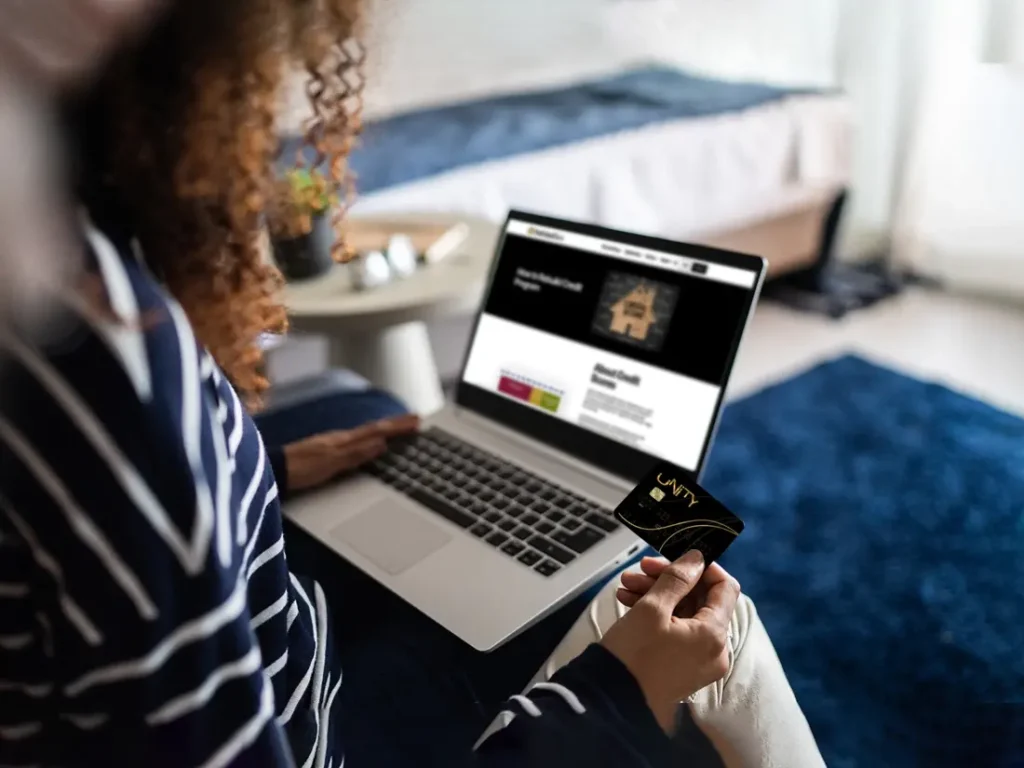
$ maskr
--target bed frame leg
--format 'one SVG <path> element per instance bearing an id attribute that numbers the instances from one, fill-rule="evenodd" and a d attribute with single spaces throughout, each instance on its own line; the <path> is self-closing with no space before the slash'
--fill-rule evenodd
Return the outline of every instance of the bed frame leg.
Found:
<path id="1" fill-rule="evenodd" d="M 849 196 L 849 190 L 845 187 L 837 195 L 826 217 L 817 259 L 811 267 L 791 273 L 780 278 L 781 282 L 791 287 L 803 290 L 816 291 L 823 287 L 823 279 L 835 260 L 835 254 L 838 244 L 838 234 Z"/>

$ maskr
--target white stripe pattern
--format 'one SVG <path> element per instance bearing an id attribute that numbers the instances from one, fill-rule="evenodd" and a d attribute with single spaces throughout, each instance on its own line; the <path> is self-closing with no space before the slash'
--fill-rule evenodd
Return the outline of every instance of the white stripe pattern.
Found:
<path id="1" fill-rule="evenodd" d="M 91 226 L 86 226 L 86 235 L 95 254 L 102 275 L 111 309 L 124 322 L 112 323 L 89 323 L 121 363 L 141 402 L 148 402 L 152 396 L 152 382 L 144 335 L 140 329 L 141 325 L 138 304 L 131 281 L 119 256 L 110 242 Z M 92 313 L 84 313 L 87 318 Z"/>
<path id="2" fill-rule="evenodd" d="M 51 694 L 53 690 L 53 685 L 48 683 L 32 684 L 0 680 L 0 692 L 18 692 L 35 699 L 45 698 Z"/>
<path id="3" fill-rule="evenodd" d="M 38 566 L 51 574 L 58 588 L 60 605 L 69 621 L 89 644 L 95 646 L 101 644 L 104 638 L 78 605 L 67 593 L 62 571 L 56 561 L 41 545 L 35 533 L 6 500 L 0 497 L 0 507 L 4 510 L 12 524 L 16 527 L 28 546 Z M 38 618 L 45 620 L 40 614 Z"/>
<path id="4" fill-rule="evenodd" d="M 271 679 L 277 675 L 287 664 L 289 657 L 289 652 L 287 648 L 285 650 L 279 658 L 265 669 L 265 671 L 269 679 Z"/>
<path id="5" fill-rule="evenodd" d="M 109 720 L 109 716 L 101 713 L 86 715 L 79 714 L 61 713 L 60 718 L 73 725 L 78 729 L 86 731 L 94 730 L 106 724 Z"/>
<path id="6" fill-rule="evenodd" d="M 248 518 L 251 506 L 257 490 L 265 475 L 265 450 L 261 439 L 259 445 L 259 450 L 256 468 L 239 506 L 237 525 L 237 543 L 241 546 L 247 541 L 248 533 Z"/>
<path id="7" fill-rule="evenodd" d="M 182 624 L 145 656 L 102 667 L 84 675 L 65 687 L 65 694 L 70 697 L 76 697 L 95 686 L 127 679 L 142 677 L 155 671 L 178 650 L 196 641 L 209 637 L 241 615 L 246 606 L 245 584 L 240 580 L 231 594 L 221 605 L 204 615 Z"/>
<path id="8" fill-rule="evenodd" d="M 284 541 L 283 536 L 277 539 L 277 541 L 266 549 L 258 556 L 253 560 L 246 572 L 246 579 L 251 580 L 256 572 L 263 566 L 284 551 Z"/>
<path id="9" fill-rule="evenodd" d="M 289 608 L 286 621 L 286 629 L 289 633 L 292 626 L 298 616 L 299 610 L 297 601 L 293 601 Z"/>
<path id="10" fill-rule="evenodd" d="M 181 429 L 185 452 L 191 471 L 195 488 L 198 515 L 197 525 L 209 526 L 212 535 L 214 515 L 213 498 L 202 460 L 201 441 L 203 423 L 202 394 L 200 390 L 198 375 L 198 349 L 187 319 L 181 307 L 176 302 L 168 302 L 167 309 L 173 322 L 177 337 L 181 367 Z"/>
<path id="11" fill-rule="evenodd" d="M 232 519 L 230 507 L 232 491 L 231 477 L 234 471 L 228 456 L 226 444 L 222 430 L 214 427 L 211 431 L 216 457 L 217 471 L 216 502 L 215 506 L 216 516 L 216 536 L 218 557 L 222 567 L 227 568 L 231 563 L 233 551 L 231 532 Z"/>
<path id="12" fill-rule="evenodd" d="M 523 711 L 532 717 L 540 717 L 542 712 L 532 700 L 525 696 L 516 694 L 510 697 L 509 700 L 517 702 L 522 707 Z"/>
<path id="13" fill-rule="evenodd" d="M 255 715 L 244 725 L 208 760 L 201 764 L 200 768 L 221 768 L 232 763 L 239 754 L 256 740 L 273 716 L 273 693 L 270 685 L 264 684 L 261 692 L 259 709 Z"/>
<path id="14" fill-rule="evenodd" d="M 320 722 L 325 723 L 329 722 L 330 715 L 336 695 L 340 689 L 342 680 L 339 674 L 339 679 L 330 692 L 321 713 Z M 319 733 L 318 746 L 316 761 L 313 768 L 323 768 L 327 756 L 328 740 L 328 733 Z M 328 674 L 327 687 L 330 687 L 330 677 Z"/>
<path id="15" fill-rule="evenodd" d="M 291 720 L 303 696 L 309 687 L 317 661 L 316 655 L 313 656 L 307 670 L 297 685 L 282 712 L 276 719 L 279 725 L 285 725 Z M 289 574 L 291 582 L 307 606 L 314 635 L 314 646 L 319 647 L 319 637 L 315 634 L 318 623 L 316 615 L 312 605 L 301 584 L 293 574 Z"/>
<path id="16" fill-rule="evenodd" d="M 317 740 L 302 768 L 311 768 L 316 760 L 318 767 L 323 765 L 326 753 L 326 740 L 322 723 L 322 714 L 320 710 L 320 696 L 324 686 L 328 625 L 326 599 L 319 583 L 314 583 L 314 600 L 316 608 L 317 632 L 317 640 L 315 656 L 315 665 L 312 683 L 312 694 L 310 698 L 310 706 L 316 728 Z"/>
<path id="17" fill-rule="evenodd" d="M 19 634 L 0 635 L 0 648 L 11 651 L 20 650 L 28 647 L 33 644 L 35 637 L 32 633 L 17 633 Z"/>
<path id="18" fill-rule="evenodd" d="M 155 711 L 146 716 L 146 722 L 150 725 L 166 724 L 200 708 L 210 701 L 222 685 L 228 681 L 253 674 L 259 669 L 262 661 L 258 647 L 254 646 L 249 652 L 236 661 L 223 665 L 210 674 L 204 682 L 196 689 L 173 699 Z"/>
<path id="19" fill-rule="evenodd" d="M 250 628 L 254 631 L 278 614 L 283 611 L 287 603 L 289 596 L 287 590 L 280 598 L 251 619 L 250 624 Z"/>
<path id="20" fill-rule="evenodd" d="M 240 399 L 231 387 L 230 389 L 230 396 L 232 400 L 233 408 L 233 418 L 232 431 L 229 437 L 228 445 L 230 457 L 235 457 L 239 448 L 243 434 L 243 427 L 244 421 L 242 411 L 242 407 Z"/>
<path id="21" fill-rule="evenodd" d="M 42 722 L 28 722 L 12 725 L 0 726 L 0 739 L 11 741 L 16 741 L 25 739 L 35 735 L 42 731 Z"/>
<path id="22" fill-rule="evenodd" d="M 575 713 L 581 715 L 586 713 L 586 709 L 576 695 L 570 690 L 561 684 L 549 682 L 538 682 L 531 687 L 527 693 L 534 690 L 546 690 L 555 693 L 565 700 L 566 702 Z"/>
<path id="23" fill-rule="evenodd" d="M 78 505 L 69 492 L 47 463 L 6 419 L 0 416 L 0 436 L 31 472 L 39 483 L 50 495 L 67 518 L 71 528 L 82 541 L 96 556 L 133 603 L 141 616 L 147 619 L 154 619 L 157 615 L 156 607 L 138 578 L 116 551 L 109 541 L 92 520 Z"/>
<path id="24" fill-rule="evenodd" d="M 246 546 L 242 561 L 243 568 L 250 562 L 255 548 L 259 540 L 259 536 L 266 515 L 267 509 L 272 501 L 277 495 L 277 489 L 275 485 L 268 494 L 260 514 L 249 538 L 249 542 Z"/>
<path id="25" fill-rule="evenodd" d="M 212 530 L 212 515 L 204 518 L 201 507 L 193 529 L 191 544 L 185 540 L 156 496 L 90 408 L 49 364 L 26 346 L 7 335 L 0 339 L 43 386 L 71 419 L 104 461 L 132 503 L 176 556 L 188 573 L 195 575 L 203 568 Z"/>

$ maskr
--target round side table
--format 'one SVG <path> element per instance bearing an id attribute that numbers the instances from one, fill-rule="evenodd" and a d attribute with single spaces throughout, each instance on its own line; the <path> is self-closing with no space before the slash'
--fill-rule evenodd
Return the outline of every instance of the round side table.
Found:
<path id="1" fill-rule="evenodd" d="M 284 296 L 293 331 L 316 334 L 328 337 L 331 367 L 348 367 L 399 398 L 414 412 L 427 416 L 444 406 L 441 383 L 427 331 L 427 322 L 447 315 L 473 313 L 481 301 L 500 228 L 498 224 L 482 219 L 440 214 L 410 215 L 398 216 L 360 217 L 360 221 L 386 223 L 400 231 L 402 223 L 467 223 L 469 235 L 455 251 L 436 264 L 424 267 L 410 276 L 376 288 L 355 290 L 347 267 L 339 265 L 320 278 L 287 286 Z"/>

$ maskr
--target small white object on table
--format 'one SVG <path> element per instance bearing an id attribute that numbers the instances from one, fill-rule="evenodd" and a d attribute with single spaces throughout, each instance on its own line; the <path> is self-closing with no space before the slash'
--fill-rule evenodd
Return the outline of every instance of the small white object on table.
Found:
<path id="1" fill-rule="evenodd" d="M 481 302 L 500 226 L 487 220 L 440 214 L 418 215 L 409 214 L 359 218 L 359 222 L 386 223 L 400 232 L 403 222 L 411 227 L 425 223 L 466 224 L 469 232 L 459 247 L 437 263 L 426 265 L 409 276 L 363 291 L 355 290 L 350 269 L 342 264 L 320 278 L 287 285 L 284 296 L 292 330 L 328 337 L 331 367 L 348 367 L 399 398 L 413 411 L 425 416 L 435 412 L 445 404 L 441 383 L 427 331 L 427 322 L 450 315 L 474 313 Z"/>

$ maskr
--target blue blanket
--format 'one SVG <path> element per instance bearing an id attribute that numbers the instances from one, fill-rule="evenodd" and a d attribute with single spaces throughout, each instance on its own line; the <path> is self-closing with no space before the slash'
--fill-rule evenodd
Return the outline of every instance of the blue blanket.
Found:
<path id="1" fill-rule="evenodd" d="M 668 68 L 644 68 L 601 80 L 555 89 L 469 102 L 413 112 L 367 125 L 361 147 L 352 155 L 351 168 L 359 174 L 359 191 L 366 193 L 431 176 L 460 167 L 541 150 L 661 122 L 736 112 L 781 99 L 795 91 L 754 83 L 727 82 L 698 77 Z"/>

